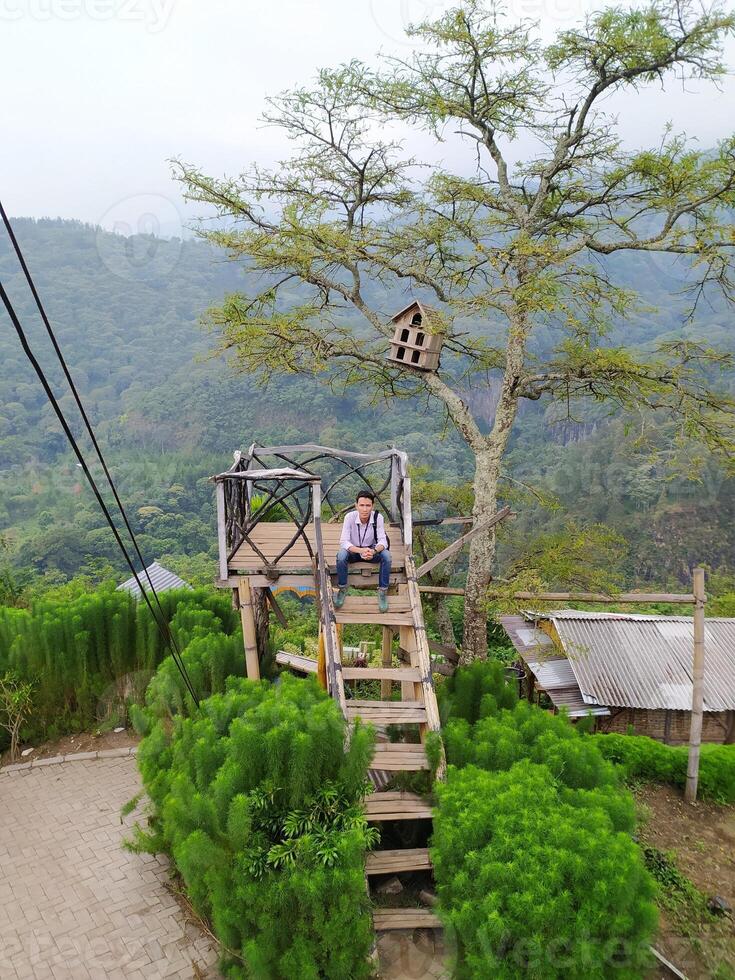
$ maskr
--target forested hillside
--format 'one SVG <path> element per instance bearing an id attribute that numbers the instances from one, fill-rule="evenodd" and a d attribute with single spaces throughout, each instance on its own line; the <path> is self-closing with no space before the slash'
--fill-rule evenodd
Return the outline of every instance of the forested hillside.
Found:
<path id="1" fill-rule="evenodd" d="M 198 582 L 212 579 L 215 544 L 212 488 L 206 477 L 228 465 L 231 451 L 252 441 L 318 442 L 355 449 L 383 447 L 391 441 L 407 450 L 428 477 L 449 473 L 457 484 L 470 477 L 467 454 L 436 408 L 412 401 L 373 405 L 368 391 L 355 388 L 347 395 L 332 392 L 327 384 L 287 378 L 262 392 L 218 358 L 205 357 L 213 342 L 198 322 L 205 309 L 241 284 L 243 272 L 199 241 L 124 239 L 69 220 L 15 220 L 17 234 L 134 523 L 146 557 L 162 559 Z M 560 420 L 528 405 L 515 434 L 507 476 L 531 487 L 539 497 L 508 481 L 519 516 L 503 551 L 507 561 L 530 535 L 561 528 L 567 519 L 608 523 L 630 544 L 623 568 L 628 583 L 686 581 L 692 564 L 702 561 L 727 574 L 735 563 L 735 484 L 716 461 L 697 457 L 666 425 L 633 419 L 594 417 Z M 0 334 L 0 569 L 5 595 L 64 581 L 80 572 L 94 577 L 123 570 L 121 559 L 7 320 Z M 657 283 L 657 310 L 642 311 L 619 342 L 638 345 L 684 333 L 723 346 L 732 342 L 724 308 L 701 303 L 693 322 L 683 323 L 684 298 L 674 295 L 681 285 L 675 266 L 637 262 L 624 269 L 630 285 Z M 51 376 L 63 390 L 48 342 L 6 240 L 0 243 L 0 274 Z M 466 395 L 493 410 L 493 389 L 480 381 Z M 402 304 L 403 297 L 385 297 L 386 315 Z M 71 419 L 77 417 L 69 394 L 61 400 Z"/>

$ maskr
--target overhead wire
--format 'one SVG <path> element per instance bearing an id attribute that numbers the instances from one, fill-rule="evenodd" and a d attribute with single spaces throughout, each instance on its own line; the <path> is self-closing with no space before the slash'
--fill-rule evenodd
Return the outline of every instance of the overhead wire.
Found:
<path id="1" fill-rule="evenodd" d="M 152 616 L 197 707 L 199 703 L 173 634 L 166 619 L 165 614 L 147 568 L 131 525 L 83 404 L 49 320 L 4 208 L 0 201 L 0 214 L 45 326 L 112 492 L 137 556 L 156 602 L 161 618 L 156 614 L 145 587 L 75 438 L 42 368 L 34 354 L 21 323 L 6 291 L 0 281 L 0 296 L 16 331 L 22 347 L 41 383 L 52 407 L 75 454 L 120 549 L 131 571 Z"/>

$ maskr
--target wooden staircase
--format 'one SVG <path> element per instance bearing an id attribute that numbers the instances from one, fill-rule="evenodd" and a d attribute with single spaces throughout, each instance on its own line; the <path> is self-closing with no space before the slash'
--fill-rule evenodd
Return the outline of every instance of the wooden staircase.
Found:
<path id="1" fill-rule="evenodd" d="M 359 719 L 380 729 L 388 725 L 407 726 L 403 741 L 377 740 L 371 769 L 385 781 L 399 772 L 414 773 L 430 770 L 425 744 L 428 733 L 440 730 L 439 712 L 432 678 L 430 654 L 412 556 L 406 547 L 402 568 L 397 571 L 398 579 L 389 591 L 389 611 L 380 613 L 376 595 L 348 595 L 341 609 L 334 610 L 333 593 L 336 583 L 330 574 L 328 595 L 320 595 L 321 630 L 330 633 L 332 642 L 324 646 L 338 662 L 327 666 L 327 672 L 337 679 L 338 690 L 333 691 L 348 721 Z M 371 824 L 432 820 L 432 810 L 427 800 L 411 792 L 389 790 L 373 792 L 365 798 L 366 817 Z M 338 624 L 368 624 L 382 627 L 381 666 L 357 667 L 342 666 Z M 430 851 L 425 847 L 379 849 L 367 855 L 366 876 L 369 881 L 376 876 L 431 871 Z M 374 908 L 373 920 L 376 932 L 390 930 L 441 927 L 438 917 L 428 908 Z M 380 696 L 373 699 L 350 696 L 356 681 L 380 681 Z M 322 564 L 321 582 L 327 581 L 327 564 Z M 394 640 L 397 635 L 400 656 L 394 658 Z M 436 775 L 441 779 L 444 767 L 442 762 Z M 323 556 L 317 555 L 317 565 Z"/>

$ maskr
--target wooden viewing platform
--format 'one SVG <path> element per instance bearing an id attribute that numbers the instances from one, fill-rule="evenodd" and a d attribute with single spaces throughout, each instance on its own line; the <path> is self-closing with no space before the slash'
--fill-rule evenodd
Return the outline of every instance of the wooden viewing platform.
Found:
<path id="1" fill-rule="evenodd" d="M 348 725 L 360 720 L 374 725 L 379 734 L 372 763 L 373 784 L 385 788 L 394 773 L 430 770 L 424 743 L 429 732 L 441 728 L 432 677 L 432 666 L 412 549 L 411 491 L 406 455 L 394 449 L 375 454 L 349 453 L 317 446 L 253 447 L 246 454 L 236 453 L 233 468 L 216 476 L 219 553 L 219 587 L 231 589 L 242 618 L 248 677 L 259 677 L 259 660 L 268 646 L 268 616 L 275 614 L 283 626 L 287 621 L 270 587 L 306 589 L 317 598 L 320 659 L 279 650 L 276 661 L 302 675 L 315 673 L 338 704 Z M 334 608 L 333 593 L 343 514 L 354 506 L 355 491 L 370 487 L 385 518 L 392 562 L 388 612 L 380 612 L 376 595 L 349 595 L 340 610 Z M 382 788 L 365 798 L 366 817 L 372 824 L 431 820 L 431 805 L 419 795 Z M 431 871 L 429 851 L 425 848 L 381 848 L 367 855 L 366 876 Z M 382 639 L 378 666 L 342 666 L 341 628 L 348 626 L 376 626 Z M 379 909 L 374 912 L 375 929 L 436 928 L 440 922 L 429 909 Z M 349 586 L 365 589 L 377 587 L 377 565 L 350 565 Z M 353 696 L 355 683 L 380 680 L 380 697 Z M 406 726 L 403 740 L 387 742 L 385 725 Z M 327 524 L 322 521 L 323 504 L 339 518 Z M 437 776 L 444 774 L 441 760 Z"/>

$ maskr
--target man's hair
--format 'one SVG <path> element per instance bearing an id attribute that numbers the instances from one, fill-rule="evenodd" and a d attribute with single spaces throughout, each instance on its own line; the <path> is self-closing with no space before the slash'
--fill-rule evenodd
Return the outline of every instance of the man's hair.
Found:
<path id="1" fill-rule="evenodd" d="M 362 490 L 356 494 L 356 503 L 362 498 L 368 498 L 373 504 L 375 500 L 375 495 L 372 491 L 368 490 Z"/>

